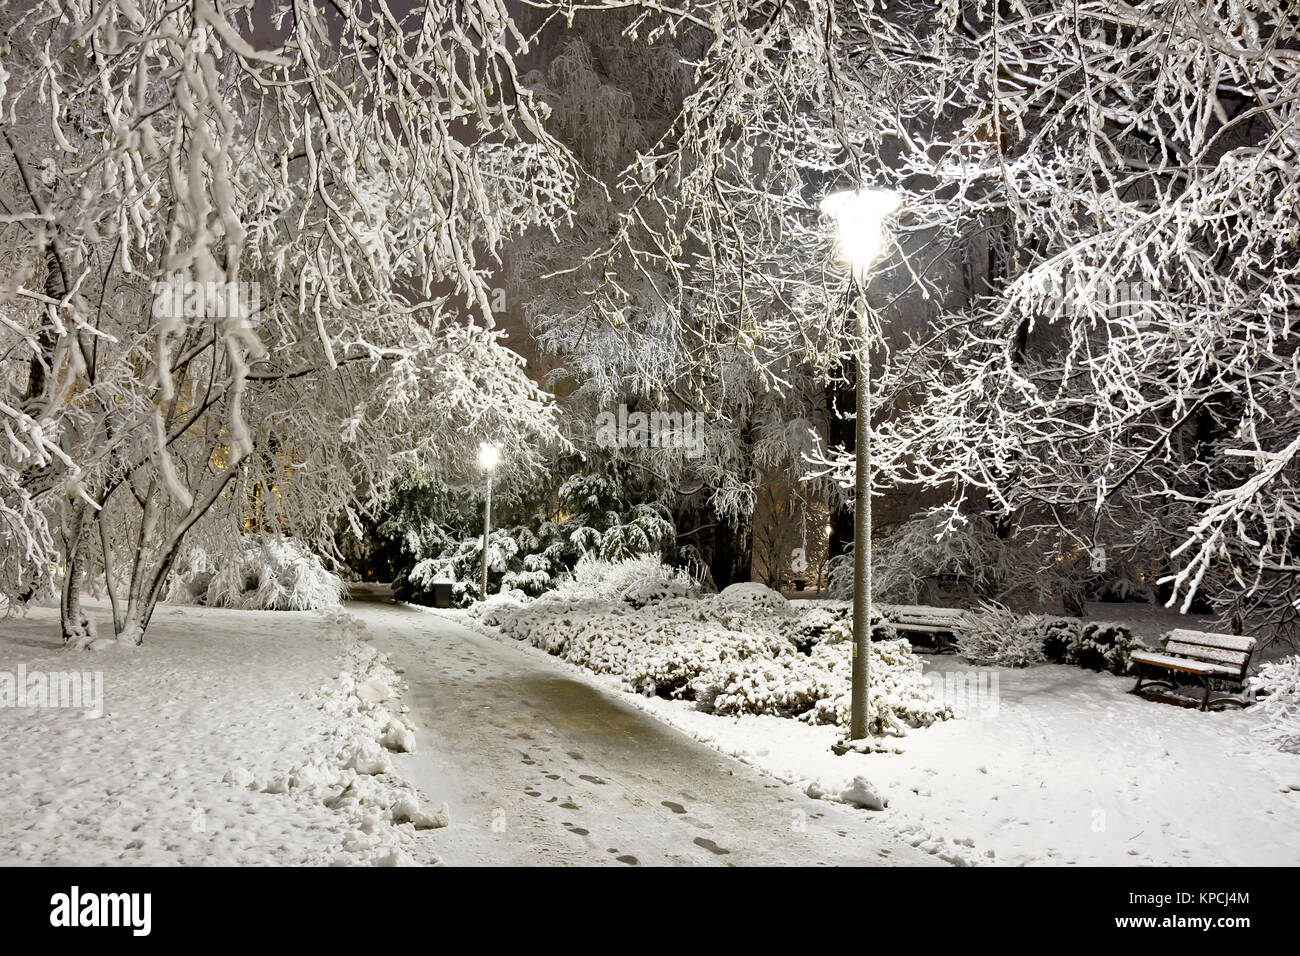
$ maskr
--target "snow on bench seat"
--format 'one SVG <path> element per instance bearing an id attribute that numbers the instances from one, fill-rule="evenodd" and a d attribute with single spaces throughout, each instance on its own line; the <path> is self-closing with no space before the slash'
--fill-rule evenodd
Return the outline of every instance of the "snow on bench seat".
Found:
<path id="1" fill-rule="evenodd" d="M 1187 658 L 1152 652 L 1134 651 L 1130 657 L 1131 661 L 1150 664 L 1166 668 L 1185 671 L 1189 673 L 1234 676 L 1239 672 L 1240 668 L 1235 668 L 1216 663 L 1197 661 Z"/>

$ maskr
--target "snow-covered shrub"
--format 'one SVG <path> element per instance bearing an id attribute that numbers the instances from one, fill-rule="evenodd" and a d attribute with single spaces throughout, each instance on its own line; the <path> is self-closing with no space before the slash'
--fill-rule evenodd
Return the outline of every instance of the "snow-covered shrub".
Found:
<path id="1" fill-rule="evenodd" d="M 530 603 L 532 599 L 521 590 L 504 590 L 474 604 L 469 611 L 469 615 L 489 626 L 498 626 L 506 616 Z"/>
<path id="2" fill-rule="evenodd" d="M 1110 622 L 1094 622 L 1086 625 L 1081 629 L 1078 639 L 1067 655 L 1067 663 L 1075 663 L 1092 670 L 1108 670 L 1112 673 L 1122 675 L 1127 671 L 1131 652 L 1143 646 L 1126 626 Z"/>
<path id="3" fill-rule="evenodd" d="M 1074 663 L 1071 657 L 1079 645 L 1081 630 L 1081 623 L 1078 619 L 1061 617 L 1046 616 L 1041 619 L 1042 647 L 1046 659 L 1053 663 Z"/>
<path id="4" fill-rule="evenodd" d="M 721 591 L 718 597 L 719 603 L 750 609 L 759 609 L 775 610 L 788 608 L 789 604 L 788 600 L 778 592 L 758 582 L 746 582 L 733 584 Z"/>
<path id="5" fill-rule="evenodd" d="M 1258 693 L 1257 706 L 1267 717 L 1269 739 L 1285 752 L 1300 754 L 1300 655 L 1293 655 L 1263 664 L 1257 674 L 1249 679 L 1248 685 Z"/>
<path id="6" fill-rule="evenodd" d="M 812 648 L 821 643 L 833 644 L 853 640 L 853 624 L 852 603 L 848 601 L 823 601 L 819 602 L 799 602 L 790 606 L 799 608 L 799 614 L 783 632 L 801 653 L 811 653 Z M 884 618 L 879 606 L 873 605 L 872 610 L 871 641 L 895 640 L 899 635 L 893 624 Z"/>
<path id="7" fill-rule="evenodd" d="M 1044 661 L 1044 620 L 1036 615 L 1019 613 L 995 602 L 981 602 L 977 613 L 968 614 L 969 623 L 956 639 L 957 651 L 973 664 L 1006 667 L 1023 667 Z"/>
<path id="8" fill-rule="evenodd" d="M 635 607 L 641 607 L 675 597 L 680 597 L 688 594 L 694 585 L 691 580 L 675 577 L 665 579 L 660 577 L 643 579 L 631 585 L 622 592 L 623 600 Z"/>
<path id="9" fill-rule="evenodd" d="M 770 714 L 824 723 L 847 720 L 851 646 L 841 638 L 849 633 L 847 605 L 818 615 L 815 624 L 821 638 L 805 654 L 798 651 L 795 635 L 800 634 L 801 613 L 770 601 L 721 600 L 721 595 L 693 599 L 673 598 L 636 609 L 622 599 L 574 600 L 552 594 L 521 608 L 499 603 L 498 626 L 502 634 L 522 640 L 595 672 L 619 676 L 630 690 L 696 702 L 697 708 L 717 714 Z M 872 732 L 895 733 L 951 715 L 930 696 L 929 685 L 921 679 L 921 666 L 905 641 L 889 640 L 872 644 Z M 881 619 L 879 634 L 893 633 Z"/>
<path id="10" fill-rule="evenodd" d="M 502 575 L 501 589 L 507 591 L 516 591 L 535 596 L 545 592 L 553 581 L 550 573 L 543 569 L 525 570 L 507 571 Z"/>
<path id="11" fill-rule="evenodd" d="M 869 660 L 870 678 L 867 712 L 867 729 L 870 734 L 901 736 L 910 728 L 922 727 L 953 716 L 952 709 L 934 698 L 931 685 L 924 678 L 922 665 L 906 639 L 872 642 Z M 834 645 L 822 644 L 813 651 L 812 662 L 832 676 L 834 693 L 820 699 L 812 709 L 799 716 L 801 720 L 814 724 L 829 723 L 847 726 L 850 720 L 851 696 L 852 646 L 846 642 Z"/>
<path id="12" fill-rule="evenodd" d="M 167 596 L 169 602 L 252 610 L 314 610 L 338 607 L 346 590 L 340 578 L 325 567 L 319 558 L 293 539 L 276 535 L 245 537 L 229 548 L 207 551 L 195 547 L 173 573 Z"/>
<path id="13" fill-rule="evenodd" d="M 948 528 L 949 514 L 942 509 L 911 519 L 886 530 L 873 541 L 873 594 L 884 603 L 913 604 L 926 602 L 929 588 L 940 580 L 950 581 L 977 598 L 1001 599 L 1011 595 L 1045 599 L 1056 585 L 1052 577 L 1041 573 L 1043 545 L 1014 536 L 1008 539 L 998 535 L 986 517 L 973 516 Z M 828 593 L 835 598 L 851 598 L 854 562 L 850 553 L 832 558 L 828 565 Z"/>
<path id="14" fill-rule="evenodd" d="M 849 609 L 846 605 L 834 607 L 821 604 L 806 608 L 800 616 L 790 638 L 801 653 L 808 654 L 814 646 L 827 640 L 832 633 L 839 635 L 844 628 Z M 841 605 L 842 601 L 835 604 Z"/>
<path id="15" fill-rule="evenodd" d="M 762 714 L 786 717 L 796 717 L 812 710 L 820 701 L 829 697 L 835 692 L 834 680 L 829 672 L 807 664 L 807 657 L 796 655 L 776 658 L 750 657 L 728 659 L 707 669 L 690 684 L 699 709 L 721 716 L 745 714 Z"/>
<path id="16" fill-rule="evenodd" d="M 558 582 L 550 595 L 561 600 L 622 600 L 637 607 L 675 597 L 681 597 L 695 593 L 695 583 L 685 572 L 667 565 L 655 553 L 610 561 L 591 554 L 580 559 L 571 573 Z"/>

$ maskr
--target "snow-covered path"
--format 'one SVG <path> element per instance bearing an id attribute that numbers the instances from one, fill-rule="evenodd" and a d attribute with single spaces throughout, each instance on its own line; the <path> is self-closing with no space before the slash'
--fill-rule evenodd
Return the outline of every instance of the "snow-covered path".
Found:
<path id="1" fill-rule="evenodd" d="M 446 864 L 841 864 L 935 865 L 936 860 L 891 836 L 864 811 L 810 799 L 795 788 L 722 755 L 546 660 L 486 637 L 449 620 L 382 601 L 352 601 L 346 609 L 366 622 L 378 647 L 404 669 L 409 688 L 403 696 L 419 729 L 417 753 L 396 758 L 402 774 L 422 789 L 434 805 L 448 801 L 452 826 L 437 832 L 438 853 Z"/>

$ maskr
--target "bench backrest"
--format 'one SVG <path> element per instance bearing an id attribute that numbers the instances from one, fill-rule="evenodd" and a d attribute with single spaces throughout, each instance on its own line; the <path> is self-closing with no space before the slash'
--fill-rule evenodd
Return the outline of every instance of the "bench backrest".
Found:
<path id="1" fill-rule="evenodd" d="M 1165 651 L 1170 654 L 1241 669 L 1243 674 L 1256 644 L 1255 639 L 1249 636 L 1204 632 L 1187 629 L 1174 629 L 1167 633 Z"/>
<path id="2" fill-rule="evenodd" d="M 967 613 L 960 609 L 931 607 L 927 606 L 882 604 L 877 606 L 886 619 L 894 623 L 937 624 L 945 624 L 960 625 L 968 620 Z"/>

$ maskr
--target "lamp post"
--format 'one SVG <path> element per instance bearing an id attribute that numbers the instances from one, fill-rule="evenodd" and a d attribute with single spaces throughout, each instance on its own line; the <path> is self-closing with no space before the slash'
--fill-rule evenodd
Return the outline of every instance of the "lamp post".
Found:
<path id="1" fill-rule="evenodd" d="M 499 460 L 499 449 L 495 445 L 485 442 L 480 444 L 479 455 L 479 463 L 486 473 L 486 491 L 484 515 L 480 600 L 486 600 L 488 585 L 488 553 L 491 518 L 493 472 Z"/>
<path id="2" fill-rule="evenodd" d="M 867 716 L 872 598 L 871 505 L 872 464 L 870 438 L 871 403 L 869 339 L 865 310 L 860 319 L 857 359 L 855 449 L 853 634 L 854 638 L 849 741 L 867 738 Z M 885 220 L 901 205 L 901 196 L 891 190 L 859 189 L 831 193 L 821 203 L 821 211 L 834 221 L 839 254 L 851 272 L 856 293 L 865 294 L 869 269 L 886 244 Z"/>

